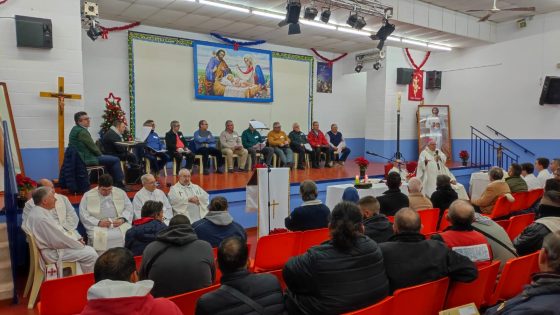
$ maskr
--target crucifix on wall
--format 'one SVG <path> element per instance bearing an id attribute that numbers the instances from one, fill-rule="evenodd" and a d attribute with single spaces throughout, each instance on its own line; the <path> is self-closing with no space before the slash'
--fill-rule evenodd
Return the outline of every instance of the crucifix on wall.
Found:
<path id="1" fill-rule="evenodd" d="M 74 100 L 81 100 L 81 94 L 66 94 L 64 90 L 64 77 L 58 77 L 58 92 L 40 92 L 40 97 L 57 98 L 58 100 L 58 146 L 59 146 L 58 150 L 59 168 L 61 167 L 64 157 L 64 107 L 66 98 Z"/>

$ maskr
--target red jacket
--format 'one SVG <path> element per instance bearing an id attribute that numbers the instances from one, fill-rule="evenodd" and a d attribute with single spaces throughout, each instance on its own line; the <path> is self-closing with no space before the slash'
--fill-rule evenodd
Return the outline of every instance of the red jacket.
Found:
<path id="1" fill-rule="evenodd" d="M 313 130 L 312 130 L 308 133 L 307 137 L 308 141 L 312 147 L 317 147 L 322 145 L 324 146 L 328 146 L 329 144 L 324 135 L 319 129 L 318 134 L 317 136 Z"/>
<path id="2" fill-rule="evenodd" d="M 490 246 L 484 235 L 471 229 L 453 227 L 453 226 L 441 233 L 432 237 L 433 239 L 437 239 L 441 238 L 449 248 L 470 258 L 476 264 L 478 268 L 486 266 L 492 263 L 493 257 L 492 251 Z M 482 259 L 483 256 L 487 256 L 490 258 Z"/>

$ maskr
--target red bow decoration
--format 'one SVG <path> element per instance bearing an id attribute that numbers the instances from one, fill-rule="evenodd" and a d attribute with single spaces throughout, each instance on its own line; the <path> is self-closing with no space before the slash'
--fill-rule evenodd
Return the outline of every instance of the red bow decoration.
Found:
<path id="1" fill-rule="evenodd" d="M 408 48 L 405 48 L 406 53 L 409 60 L 413 67 L 417 70 L 419 70 L 424 66 L 428 59 L 431 53 L 430 51 L 427 51 L 425 56 L 422 62 L 419 66 L 415 63 L 410 53 Z"/>
<path id="2" fill-rule="evenodd" d="M 323 56 L 313 48 L 311 48 L 315 55 L 317 55 L 317 56 L 328 64 L 329 68 L 332 68 L 334 62 L 335 62 L 347 56 L 347 53 L 344 53 L 339 56 L 338 57 L 333 59 L 329 59 Z"/>
<path id="3" fill-rule="evenodd" d="M 129 24 L 121 26 L 108 28 L 101 26 L 100 25 L 101 33 L 101 37 L 104 39 L 108 39 L 108 33 L 110 32 L 127 30 L 140 25 L 140 22 L 134 22 Z"/>

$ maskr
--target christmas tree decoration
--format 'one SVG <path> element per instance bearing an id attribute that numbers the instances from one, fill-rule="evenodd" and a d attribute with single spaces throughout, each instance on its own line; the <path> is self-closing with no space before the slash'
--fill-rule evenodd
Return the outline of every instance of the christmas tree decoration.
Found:
<path id="1" fill-rule="evenodd" d="M 128 125 L 126 118 L 126 113 L 122 109 L 120 103 L 122 98 L 114 96 L 111 91 L 108 97 L 104 99 L 106 104 L 106 108 L 102 117 L 103 121 L 100 127 L 101 127 L 100 134 L 102 135 L 110 129 L 113 125 L 115 121 L 120 121 L 125 123 L 125 125 Z M 124 141 L 132 141 L 132 136 L 130 132 L 127 127 L 124 132 L 122 136 Z"/>

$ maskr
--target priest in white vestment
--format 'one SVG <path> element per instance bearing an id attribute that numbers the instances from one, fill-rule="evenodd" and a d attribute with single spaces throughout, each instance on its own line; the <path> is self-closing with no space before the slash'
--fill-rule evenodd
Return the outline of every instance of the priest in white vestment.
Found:
<path id="1" fill-rule="evenodd" d="M 402 163 L 400 159 L 396 159 L 398 160 L 393 161 L 393 166 L 388 172 L 388 173 L 395 172 L 399 174 L 401 178 L 402 182 L 407 182 L 409 173 L 408 172 L 406 169 L 406 167 L 405 163 Z"/>
<path id="2" fill-rule="evenodd" d="M 99 179 L 99 186 L 85 193 L 80 203 L 79 210 L 80 218 L 88 234 L 88 243 L 101 253 L 110 248 L 117 247 L 123 247 L 125 234 L 130 227 L 133 217 L 132 203 L 126 194 L 124 190 L 113 186 L 112 177 L 108 174 L 104 174 Z"/>
<path id="3" fill-rule="evenodd" d="M 54 211 L 49 212 L 53 217 L 66 232 L 68 234 L 75 237 L 77 240 L 83 238 L 77 231 L 79 220 L 77 213 L 69 200 L 66 196 L 55 193 L 56 202 Z M 25 203 L 22 215 L 22 225 L 24 225 L 31 211 L 36 206 L 32 198 Z M 38 187 L 48 187 L 54 190 L 54 185 L 49 179 L 42 179 L 38 181 Z"/>
<path id="4" fill-rule="evenodd" d="M 199 186 L 191 182 L 191 174 L 189 170 L 185 169 L 181 169 L 179 172 L 179 181 L 171 187 L 168 195 L 170 203 L 172 207 L 174 215 L 179 214 L 185 215 L 190 219 L 191 224 L 205 217 L 208 212 L 209 197 L 208 193 Z"/>
<path id="5" fill-rule="evenodd" d="M 48 187 L 41 187 L 36 189 L 33 193 L 34 206 L 29 213 L 22 227 L 25 231 L 33 236 L 43 259 L 47 264 L 56 263 L 64 261 L 72 262 L 74 261 L 78 263 L 82 272 L 85 273 L 93 272 L 95 262 L 98 256 L 95 250 L 91 247 L 84 244 L 83 240 L 67 234 L 67 232 L 51 214 L 55 209 L 56 200 L 54 190 Z M 57 265 L 60 269 L 60 264 Z"/>
<path id="6" fill-rule="evenodd" d="M 163 191 L 156 188 L 156 181 L 155 177 L 151 174 L 146 174 L 141 177 L 143 188 L 135 194 L 133 201 L 134 220 L 141 218 L 141 209 L 145 202 L 149 200 L 162 202 L 163 204 L 164 223 L 168 225 L 170 220 L 173 216 L 172 208 L 167 197 Z"/>
<path id="7" fill-rule="evenodd" d="M 445 165 L 447 159 L 445 154 L 437 149 L 435 141 L 431 140 L 426 148 L 421 153 L 419 157 L 416 173 L 416 177 L 420 179 L 423 185 L 423 193 L 429 197 L 436 189 L 436 179 L 438 175 L 446 175 L 450 177 L 452 184 L 456 184 L 456 180 L 454 176 Z"/>

